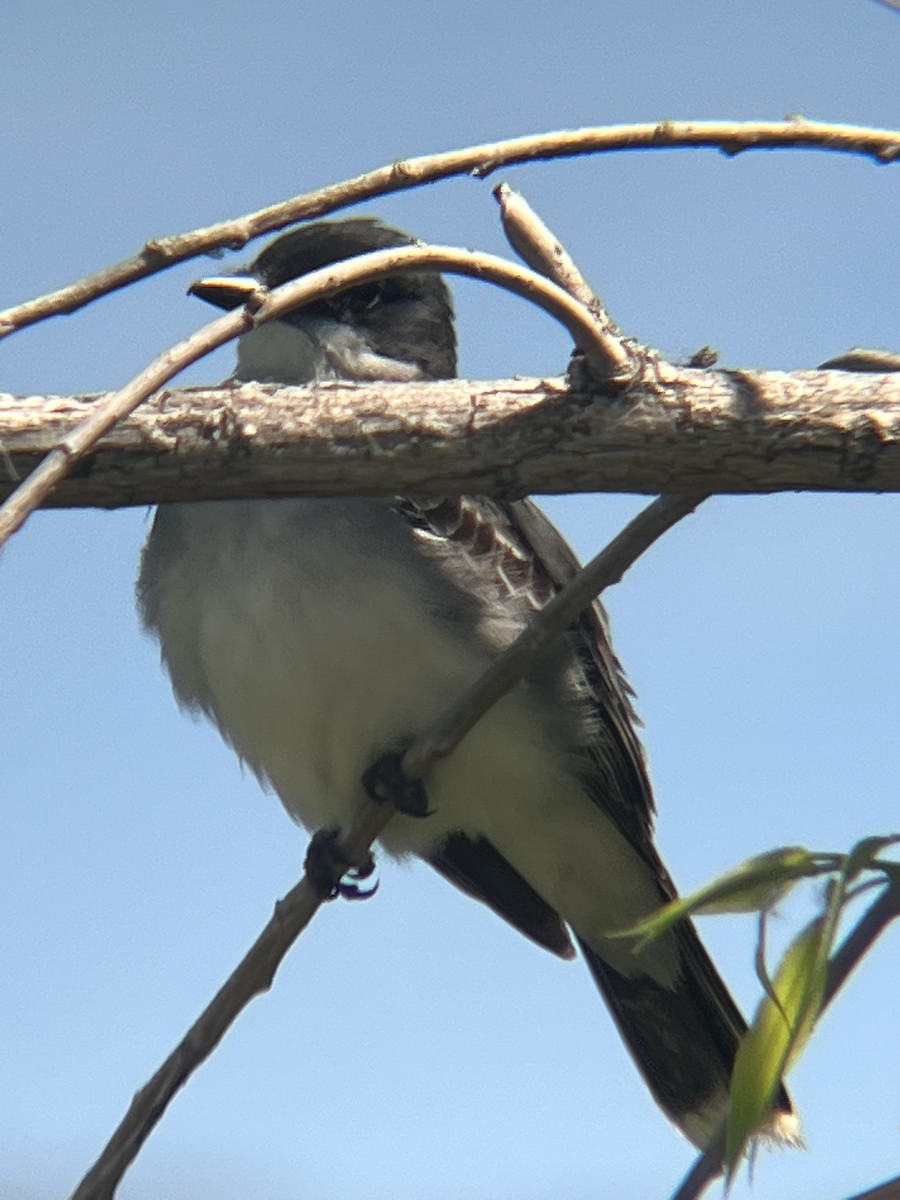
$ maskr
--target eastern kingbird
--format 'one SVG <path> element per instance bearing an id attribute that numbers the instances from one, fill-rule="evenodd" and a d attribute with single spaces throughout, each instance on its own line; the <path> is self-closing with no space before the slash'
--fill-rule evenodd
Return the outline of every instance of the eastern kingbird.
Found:
<path id="1" fill-rule="evenodd" d="M 212 718 L 226 741 L 306 828 L 348 827 L 364 794 L 362 778 L 380 756 L 406 744 L 471 683 L 578 567 L 561 535 L 531 502 L 468 497 L 435 500 L 346 498 L 198 502 L 161 505 L 144 550 L 137 593 L 143 622 L 157 636 L 179 703 Z M 642 950 L 610 936 L 676 895 L 652 841 L 653 800 L 628 684 L 612 648 L 605 613 L 598 603 L 582 615 L 516 688 L 490 710 L 449 757 L 426 774 L 427 816 L 393 816 L 380 841 L 392 855 L 418 854 L 463 891 L 482 901 L 532 940 L 565 960 L 578 944 L 638 1067 L 661 1107 L 696 1146 L 704 1146 L 723 1115 L 742 1017 L 689 922 Z M 313 303 L 241 336 L 234 380 L 300 384 L 338 379 L 440 380 L 456 373 L 455 333 L 449 291 L 440 275 L 409 270 Z M 412 243 L 407 235 L 370 219 L 309 224 L 276 239 L 244 273 L 205 278 L 190 291 L 225 310 L 241 304 L 259 283 L 271 287 L 362 252 Z M 789 1098 L 782 1089 L 772 1119 L 773 1132 L 787 1132 L 793 1120 Z"/>

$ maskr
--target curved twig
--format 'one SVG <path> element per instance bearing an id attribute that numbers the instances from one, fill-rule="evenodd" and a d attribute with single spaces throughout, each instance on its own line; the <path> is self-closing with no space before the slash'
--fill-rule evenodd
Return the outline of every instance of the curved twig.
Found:
<path id="1" fill-rule="evenodd" d="M 540 275 L 496 256 L 449 247 L 413 245 L 378 251 L 325 267 L 271 291 L 259 290 L 250 304 L 222 316 L 167 351 L 98 408 L 47 455 L 43 462 L 8 498 L 0 510 L 0 546 L 18 529 L 77 462 L 119 421 L 191 363 L 259 324 L 353 285 L 379 277 L 391 271 L 411 268 L 462 274 L 498 285 L 535 303 L 567 327 L 577 344 L 591 343 L 596 336 L 596 324 L 588 311 L 568 293 Z"/>
<path id="2" fill-rule="evenodd" d="M 618 151 L 713 147 L 730 156 L 754 149 L 816 149 L 867 156 L 882 164 L 900 160 L 900 131 L 794 119 L 777 122 L 667 121 L 555 131 L 398 161 L 361 175 L 224 222 L 182 234 L 148 241 L 138 254 L 55 291 L 0 312 L 0 338 L 51 316 L 73 312 L 101 296 L 194 257 L 224 249 L 239 249 L 254 238 L 302 220 L 319 217 L 360 202 L 457 175 L 469 174 L 481 179 L 500 168 L 535 161 Z"/>

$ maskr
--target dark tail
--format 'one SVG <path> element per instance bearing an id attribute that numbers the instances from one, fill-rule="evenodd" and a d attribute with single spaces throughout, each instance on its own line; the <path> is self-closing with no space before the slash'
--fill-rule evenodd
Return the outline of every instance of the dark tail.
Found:
<path id="1" fill-rule="evenodd" d="M 699 1149 L 706 1145 L 727 1111 L 728 1095 L 735 1054 L 746 1024 L 691 924 L 681 921 L 670 936 L 677 938 L 682 971 L 671 989 L 638 972 L 628 978 L 615 971 L 596 951 L 579 938 L 579 944 L 595 980 L 607 1002 L 630 1053 L 660 1106 Z M 776 1099 L 768 1133 L 778 1140 L 797 1140 L 796 1121 L 789 1096 L 782 1085 Z"/>

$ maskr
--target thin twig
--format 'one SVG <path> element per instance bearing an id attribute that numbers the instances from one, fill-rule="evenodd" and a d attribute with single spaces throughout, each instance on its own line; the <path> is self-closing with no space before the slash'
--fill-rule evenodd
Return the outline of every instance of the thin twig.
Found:
<path id="1" fill-rule="evenodd" d="M 892 921 L 900 916 L 900 887 L 890 883 L 882 892 L 847 936 L 831 960 L 828 971 L 822 1008 L 822 1012 L 830 1005 L 853 971 L 877 939 Z"/>
<path id="2" fill-rule="evenodd" d="M 900 1200 L 900 1174 L 872 1188 L 847 1199 L 849 1200 Z"/>
<path id="3" fill-rule="evenodd" d="M 705 1150 L 699 1154 L 692 1167 L 672 1196 L 672 1200 L 697 1200 L 721 1174 L 726 1138 L 726 1122 L 722 1121 Z"/>
<path id="4" fill-rule="evenodd" d="M 440 271 L 469 275 L 504 288 L 540 306 L 568 329 L 577 343 L 592 334 L 591 315 L 566 292 L 541 275 L 495 256 L 450 247 L 411 245 L 377 251 L 322 268 L 267 293 L 260 289 L 251 304 L 222 316 L 167 351 L 97 409 L 48 454 L 44 461 L 8 498 L 0 509 L 0 546 L 18 529 L 77 462 L 120 420 L 192 362 L 259 324 L 274 319 L 295 308 L 395 270 L 410 269 Z"/>
<path id="5" fill-rule="evenodd" d="M 404 772 L 412 778 L 420 777 L 427 765 L 449 754 L 459 743 L 475 722 L 524 676 L 531 664 L 572 622 L 601 590 L 619 581 L 635 559 L 674 524 L 694 510 L 704 497 L 667 496 L 658 498 L 645 508 L 540 611 L 516 639 L 491 665 L 485 672 L 427 731 L 416 738 L 405 754 L 403 762 Z"/>
<path id="6" fill-rule="evenodd" d="M 127 1113 L 100 1156 L 73 1193 L 71 1200 L 110 1200 L 127 1169 L 181 1087 L 209 1055 L 252 997 L 268 989 L 284 956 L 322 903 L 305 877 L 276 906 L 274 915 L 247 955 L 170 1056 L 135 1097 Z M 403 760 L 404 771 L 411 778 L 420 777 L 432 763 L 449 752 L 499 698 L 522 678 L 547 645 L 562 633 L 599 592 L 614 583 L 653 541 L 691 510 L 684 500 L 678 508 L 671 498 L 655 501 L 636 518 L 540 612 L 526 631 L 502 653 L 467 694 L 412 743 Z M 360 866 L 366 861 L 370 846 L 392 815 L 392 807 L 366 801 L 341 846 L 345 860 Z"/>
<path id="7" fill-rule="evenodd" d="M 269 989 L 287 952 L 323 903 L 306 876 L 276 905 L 274 915 L 236 969 L 164 1063 L 134 1097 L 128 1111 L 101 1154 L 74 1190 L 71 1200 L 111 1200 L 122 1177 L 180 1089 L 209 1056 L 240 1013 L 254 997 Z M 363 865 L 370 846 L 393 814 L 390 806 L 366 800 L 340 847 L 349 863 Z"/>
<path id="8" fill-rule="evenodd" d="M 46 455 L 42 462 L 9 496 L 0 509 L 0 547 L 22 526 L 78 461 L 91 451 L 118 421 L 131 414 L 135 408 L 187 366 L 238 335 L 251 329 L 255 321 L 247 308 L 241 308 L 218 318 L 161 355 L 117 392 L 113 393 Z"/>
<path id="9" fill-rule="evenodd" d="M 853 348 L 822 363 L 817 369 L 822 370 L 839 370 L 851 372 L 880 373 L 900 372 L 900 354 L 893 352 L 875 349 Z"/>
<path id="10" fill-rule="evenodd" d="M 148 241 L 137 255 L 45 295 L 0 312 L 0 338 L 52 315 L 72 312 L 102 296 L 188 259 L 223 249 L 238 249 L 254 238 L 306 219 L 322 216 L 363 201 L 464 173 L 482 178 L 502 167 L 534 161 L 620 151 L 687 148 L 718 148 L 731 157 L 747 150 L 804 148 L 865 155 L 882 164 L 900 160 L 900 131 L 793 119 L 781 122 L 690 122 L 668 121 L 548 132 L 399 161 L 352 178 L 233 219 L 186 233 Z"/>
<path id="11" fill-rule="evenodd" d="M 591 315 L 594 325 L 593 337 L 577 345 L 584 355 L 589 377 L 597 385 L 625 386 L 636 378 L 642 365 L 642 358 L 629 343 L 562 244 L 521 195 L 504 183 L 494 189 L 493 195 L 499 203 L 504 231 L 512 247 L 528 266 L 550 279 L 583 305 Z"/>

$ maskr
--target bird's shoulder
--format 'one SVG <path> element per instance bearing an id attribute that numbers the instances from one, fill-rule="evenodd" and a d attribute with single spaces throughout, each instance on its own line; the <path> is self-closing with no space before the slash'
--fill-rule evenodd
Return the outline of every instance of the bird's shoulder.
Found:
<path id="1" fill-rule="evenodd" d="M 580 570 L 576 556 L 558 530 L 533 502 L 524 499 L 510 502 L 484 497 L 465 496 L 433 499 L 392 498 L 391 507 L 409 527 L 421 550 L 452 574 L 462 588 L 478 595 L 480 604 L 508 614 L 507 642 Z M 564 692 L 568 702 L 579 710 L 578 744 L 572 747 L 590 797 L 611 816 L 632 844 L 661 869 L 652 841 L 653 798 L 647 767 L 637 728 L 640 723 L 634 707 L 634 694 L 612 646 L 607 615 L 599 602 L 594 602 L 571 626 L 555 658 L 564 665 Z"/>

